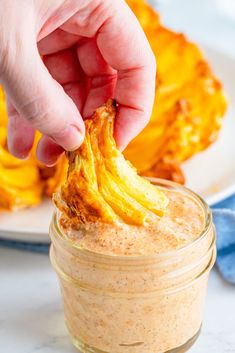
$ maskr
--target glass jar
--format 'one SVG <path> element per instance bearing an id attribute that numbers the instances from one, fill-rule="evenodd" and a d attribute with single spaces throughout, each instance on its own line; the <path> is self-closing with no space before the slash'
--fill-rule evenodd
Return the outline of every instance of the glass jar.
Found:
<path id="1" fill-rule="evenodd" d="M 203 307 L 209 273 L 215 261 L 216 254 L 215 239 L 215 231 L 210 210 L 204 201 L 198 196 L 189 190 L 172 182 L 156 179 L 150 179 L 153 184 L 163 189 L 177 191 L 190 196 L 202 207 L 205 218 L 205 226 L 199 237 L 182 248 L 159 254 L 150 255 L 130 256 L 105 255 L 93 252 L 80 247 L 64 235 L 58 224 L 59 213 L 55 212 L 51 223 L 50 232 L 52 243 L 50 251 L 50 256 L 52 264 L 59 277 L 63 300 L 66 323 L 74 344 L 81 352 L 92 353 L 178 353 L 187 351 L 198 337 L 202 323 Z"/>

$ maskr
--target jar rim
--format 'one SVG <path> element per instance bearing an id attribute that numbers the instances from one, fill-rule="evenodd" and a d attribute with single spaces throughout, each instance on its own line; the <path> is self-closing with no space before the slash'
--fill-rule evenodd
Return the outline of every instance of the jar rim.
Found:
<path id="1" fill-rule="evenodd" d="M 64 237 L 62 232 L 58 223 L 58 209 L 55 210 L 52 218 L 52 222 L 57 234 L 60 238 L 60 240 L 73 248 L 78 251 L 86 255 L 102 259 L 110 260 L 110 259 L 131 261 L 138 260 L 151 260 L 156 258 L 160 258 L 159 259 L 171 256 L 171 254 L 179 254 L 179 256 L 182 252 L 187 250 L 205 238 L 212 225 L 212 213 L 209 207 L 202 197 L 190 189 L 184 186 L 168 180 L 157 178 L 147 177 L 145 178 L 158 187 L 163 189 L 167 187 L 175 191 L 182 192 L 197 201 L 201 207 L 203 211 L 205 218 L 205 223 L 203 228 L 198 237 L 192 241 L 179 248 L 159 253 L 148 254 L 140 255 L 124 255 L 108 254 L 100 253 L 84 248 L 70 239 Z"/>

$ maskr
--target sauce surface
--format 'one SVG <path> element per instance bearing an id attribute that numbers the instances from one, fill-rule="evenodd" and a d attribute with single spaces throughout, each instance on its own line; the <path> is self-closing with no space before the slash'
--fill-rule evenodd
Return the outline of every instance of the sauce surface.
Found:
<path id="1" fill-rule="evenodd" d="M 180 248 L 191 242 L 199 237 L 205 225 L 204 213 L 201 205 L 188 195 L 175 191 L 163 190 L 169 200 L 169 203 L 165 215 L 152 223 L 149 223 L 144 226 L 134 226 L 121 223 L 117 225 L 94 223 L 79 224 L 78 229 L 66 228 L 66 222 L 61 216 L 61 224 L 64 234 L 83 248 L 99 253 L 113 255 L 145 255 L 157 253 L 161 253 Z"/>

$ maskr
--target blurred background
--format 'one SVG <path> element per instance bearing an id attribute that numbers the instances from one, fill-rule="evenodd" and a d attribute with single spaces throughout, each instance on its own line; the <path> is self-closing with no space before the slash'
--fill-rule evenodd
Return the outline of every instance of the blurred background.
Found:
<path id="1" fill-rule="evenodd" d="M 149 2 L 160 12 L 163 23 L 168 26 L 177 31 L 182 31 L 195 41 L 225 51 L 229 54 L 235 56 L 235 1 L 233 0 L 150 0 Z"/>

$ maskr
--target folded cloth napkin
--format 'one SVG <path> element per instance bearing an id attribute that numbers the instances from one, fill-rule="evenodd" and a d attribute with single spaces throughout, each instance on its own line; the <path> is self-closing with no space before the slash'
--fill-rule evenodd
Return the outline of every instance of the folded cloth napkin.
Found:
<path id="1" fill-rule="evenodd" d="M 1 238 L 0 241 L 0 246 L 7 247 L 34 252 L 41 253 L 48 253 L 49 251 L 49 244 L 43 243 L 30 242 L 22 241 L 18 241 L 5 239 Z"/>
<path id="2" fill-rule="evenodd" d="M 223 277 L 225 279 L 231 283 L 235 284 L 235 193 L 234 195 L 226 199 L 215 205 L 212 209 L 213 213 L 213 217 L 216 228 L 217 234 L 217 258 L 216 263 L 219 271 Z"/>
<path id="3" fill-rule="evenodd" d="M 234 195 L 213 206 L 212 210 L 213 214 L 214 222 L 216 227 L 217 233 L 217 262 L 216 260 L 217 267 L 223 278 L 232 283 L 235 284 L 235 193 Z M 0 239 L 0 245 L 20 249 L 37 252 L 44 253 L 48 253 L 49 248 L 49 244 L 34 243 L 15 241 L 4 239 Z"/>

